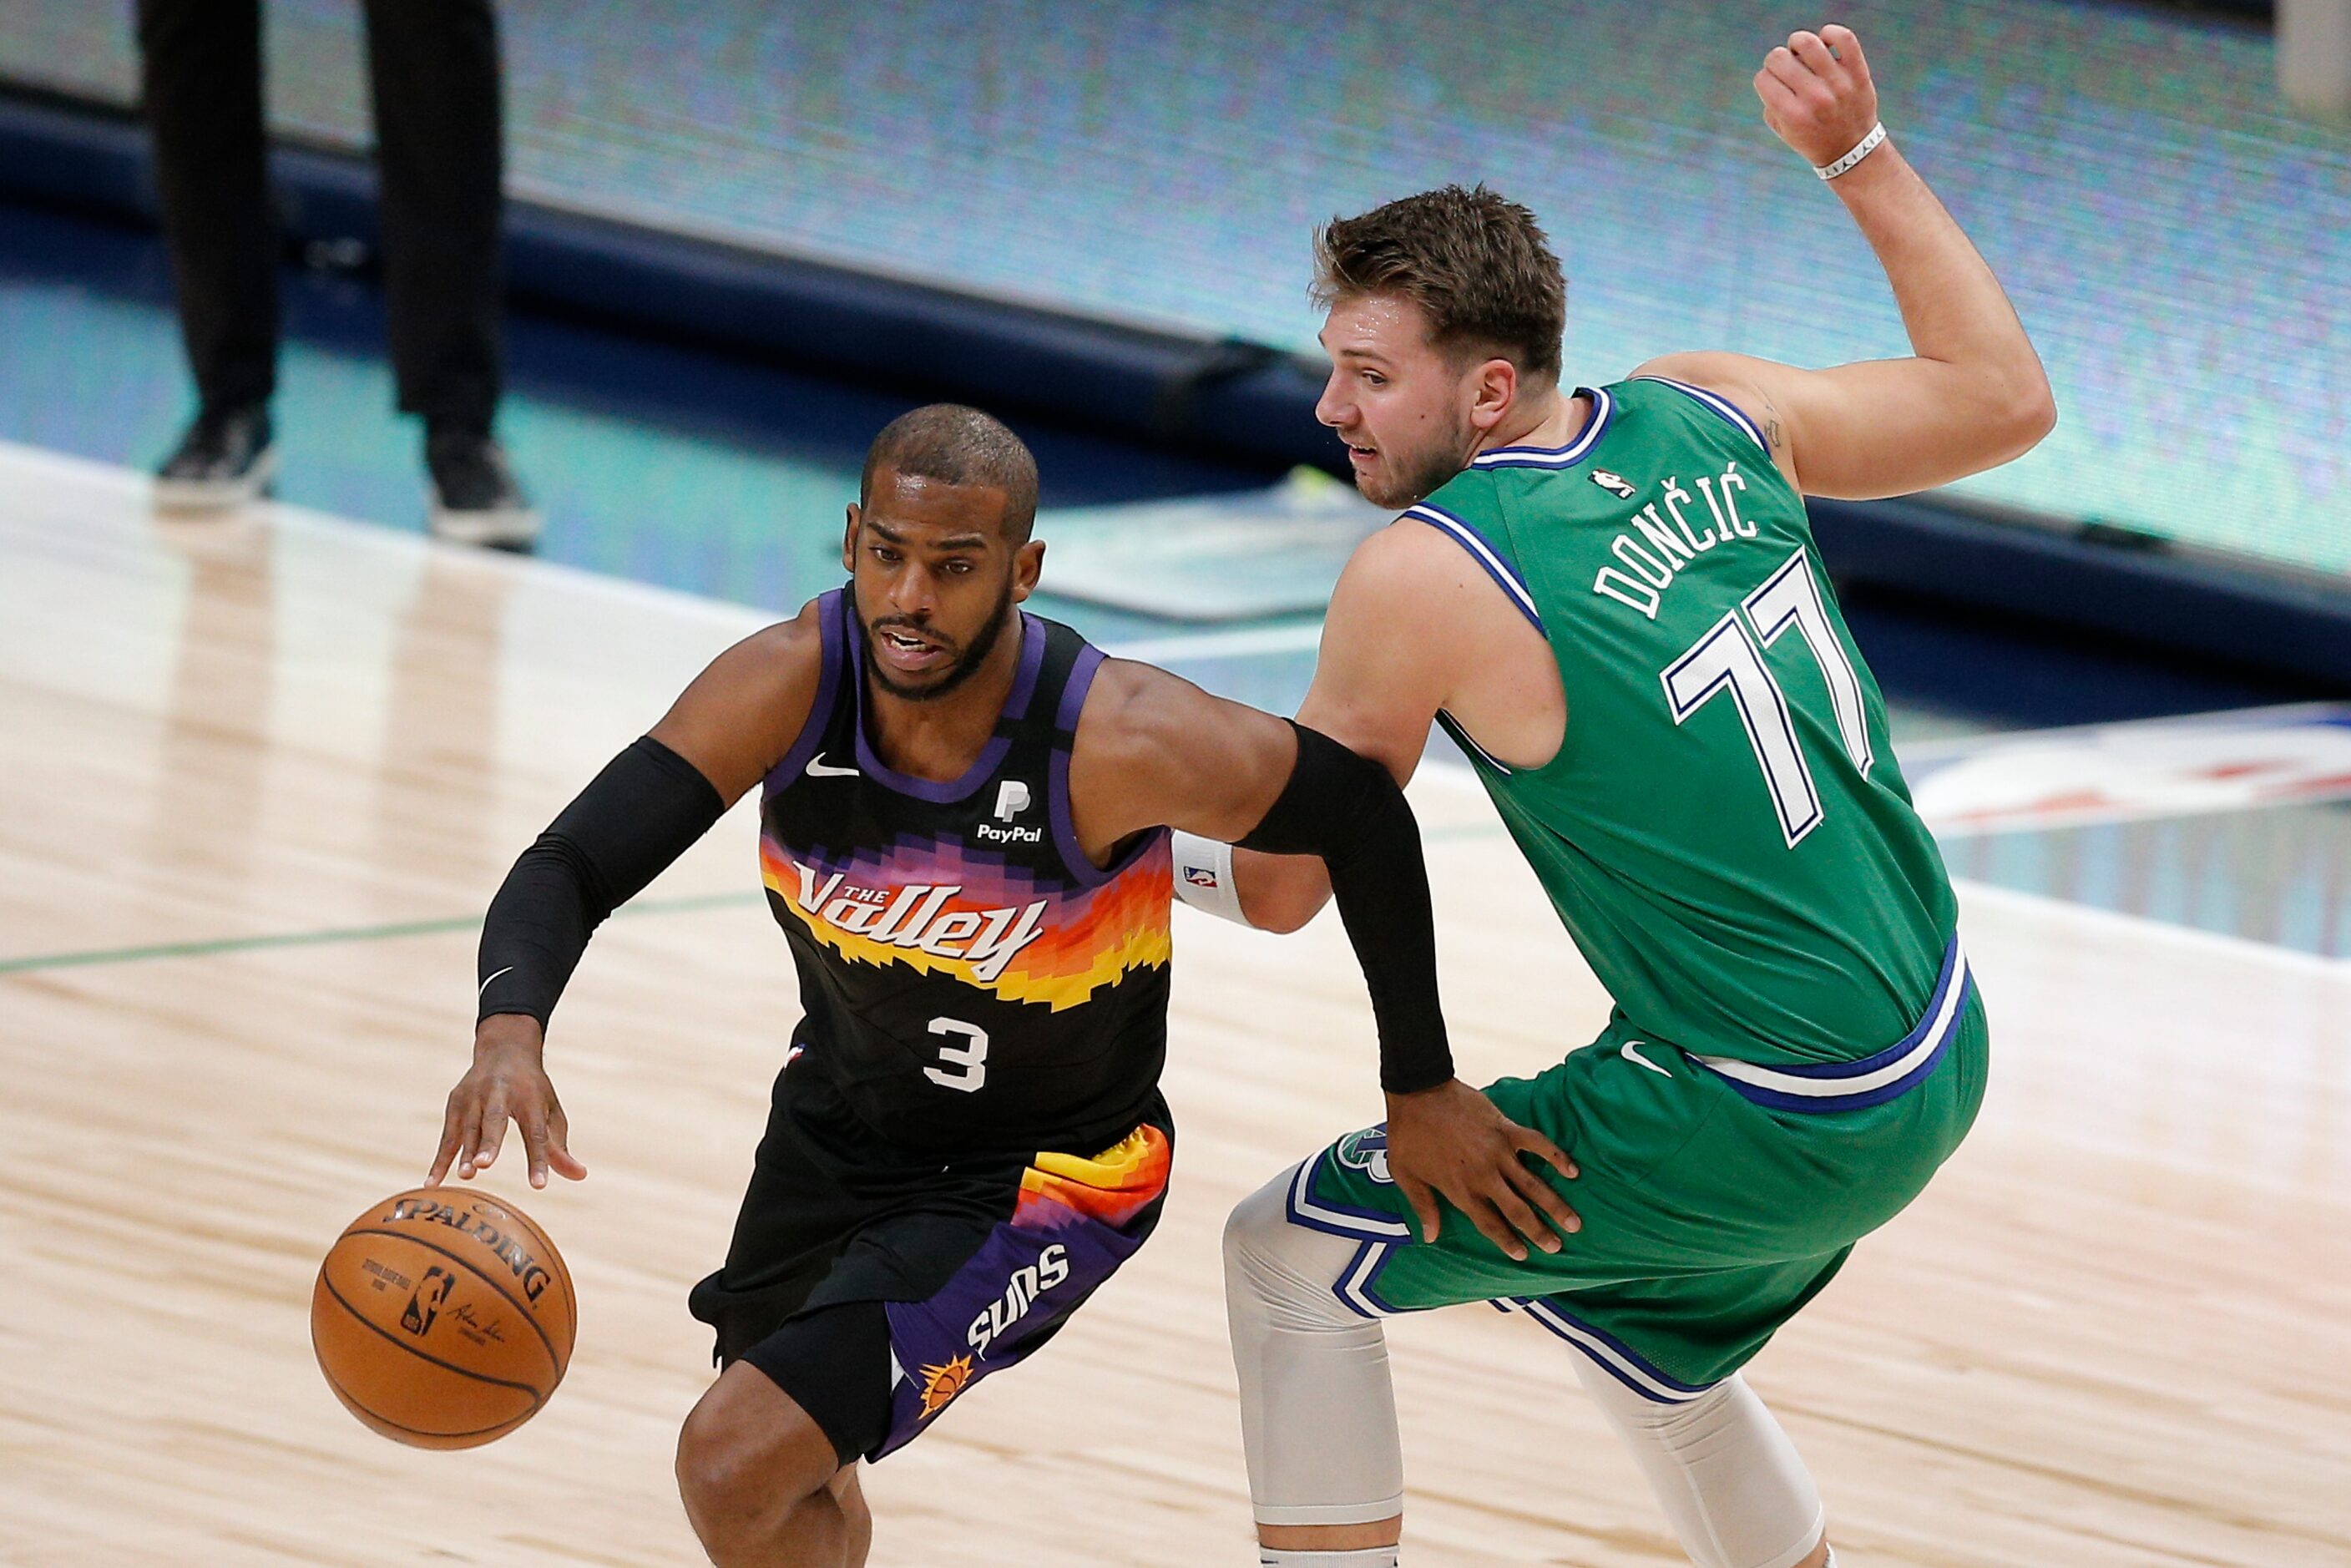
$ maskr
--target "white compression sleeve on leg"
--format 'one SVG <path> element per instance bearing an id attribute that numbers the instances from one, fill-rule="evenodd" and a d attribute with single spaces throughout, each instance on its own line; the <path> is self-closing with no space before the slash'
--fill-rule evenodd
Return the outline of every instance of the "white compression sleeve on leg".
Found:
<path id="1" fill-rule="evenodd" d="M 1289 1222 L 1285 1200 L 1292 1173 L 1286 1172 L 1236 1207 L 1224 1231 L 1225 1281 L 1249 1482 L 1258 1523 L 1279 1525 L 1353 1524 L 1384 1521 L 1401 1513 L 1403 1485 L 1400 1441 L 1382 1325 L 1342 1305 L 1332 1289 L 1354 1257 L 1355 1243 Z"/>
<path id="2" fill-rule="evenodd" d="M 1698 1568 L 1792 1568 L 1812 1552 L 1822 1538 L 1825 1517 L 1816 1485 L 1782 1428 L 1740 1376 L 1735 1375 L 1685 1404 L 1661 1405 L 1637 1394 L 1584 1358 L 1576 1358 L 1584 1387 L 1618 1431 L 1656 1496 L 1682 1545 Z"/>
<path id="3" fill-rule="evenodd" d="M 1242 909 L 1234 875 L 1233 846 L 1176 829 L 1169 833 L 1175 892 L 1183 902 L 1214 915 L 1245 925 L 1249 924 Z"/>

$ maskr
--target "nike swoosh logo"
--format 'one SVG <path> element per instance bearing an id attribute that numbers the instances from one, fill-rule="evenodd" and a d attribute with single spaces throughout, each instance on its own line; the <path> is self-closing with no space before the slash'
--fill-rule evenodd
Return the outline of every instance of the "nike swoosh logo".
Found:
<path id="1" fill-rule="evenodd" d="M 814 778 L 841 777 L 856 777 L 860 773 L 856 768 L 827 765 L 820 755 L 810 761 L 805 769 L 807 776 Z"/>
<path id="2" fill-rule="evenodd" d="M 488 985 L 514 969 L 515 966 L 510 965 L 493 974 L 483 981 L 477 991 L 477 999 L 486 994 Z"/>
<path id="3" fill-rule="evenodd" d="M 1645 1042 L 1639 1041 L 1629 1041 L 1620 1046 L 1620 1056 L 1663 1076 L 1672 1077 L 1670 1071 L 1658 1065 L 1641 1054 L 1637 1048 Z"/>

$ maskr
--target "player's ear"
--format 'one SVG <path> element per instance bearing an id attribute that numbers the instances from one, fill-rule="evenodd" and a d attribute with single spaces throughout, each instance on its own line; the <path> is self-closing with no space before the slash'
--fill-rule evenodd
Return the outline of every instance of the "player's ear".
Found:
<path id="1" fill-rule="evenodd" d="M 845 570 L 854 571 L 856 538 L 861 520 L 861 511 L 858 504 L 852 502 L 846 507 L 846 521 L 841 553 L 841 563 Z"/>
<path id="2" fill-rule="evenodd" d="M 1471 380 L 1473 399 L 1468 416 L 1471 425 L 1480 432 L 1489 431 L 1499 424 L 1513 404 L 1519 389 L 1519 370 L 1510 361 L 1497 356 L 1482 362 L 1475 369 Z"/>
<path id="3" fill-rule="evenodd" d="M 1011 595 L 1015 602 L 1025 601 L 1035 589 L 1040 580 L 1047 545 L 1040 539 L 1031 538 L 1018 549 L 1015 557 Z"/>

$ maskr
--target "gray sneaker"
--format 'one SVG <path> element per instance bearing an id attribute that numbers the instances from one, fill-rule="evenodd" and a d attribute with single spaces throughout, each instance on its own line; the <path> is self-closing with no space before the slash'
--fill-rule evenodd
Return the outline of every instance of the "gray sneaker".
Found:
<path id="1" fill-rule="evenodd" d="M 430 529 L 434 538 L 452 542 L 528 553 L 536 546 L 542 520 L 523 491 L 502 448 L 492 437 L 469 432 L 441 431 L 427 436 L 426 458 L 431 491 Z"/>
<path id="2" fill-rule="evenodd" d="M 212 511 L 236 507 L 264 496 L 276 469 L 272 420 L 266 403 L 235 409 L 201 412 L 191 423 L 175 450 L 159 468 L 153 485 L 153 499 L 160 507 L 179 510 Z"/>

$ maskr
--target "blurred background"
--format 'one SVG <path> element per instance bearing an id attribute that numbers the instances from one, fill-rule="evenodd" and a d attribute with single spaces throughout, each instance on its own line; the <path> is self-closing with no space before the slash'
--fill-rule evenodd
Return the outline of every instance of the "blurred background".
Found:
<path id="1" fill-rule="evenodd" d="M 1348 547 L 1383 519 L 1331 480 L 1340 449 L 1310 413 L 1320 374 L 1305 286 L 1313 226 L 1433 183 L 1482 180 L 1538 211 L 1569 272 L 1569 375 L 1604 382 L 1657 352 L 1715 346 L 1813 365 L 1907 351 L 1884 277 L 1838 204 L 1761 124 L 1748 80 L 1763 50 L 1814 13 L 1761 0 L 1320 6 L 1290 2 L 780 5 L 521 0 L 495 6 L 504 68 L 507 393 L 497 426 L 544 518 L 541 559 L 778 612 L 835 581 L 841 514 L 871 433 L 912 403 L 955 396 L 1003 413 L 1037 446 L 1043 467 L 1049 612 L 1265 706 L 1294 705 L 1310 671 L 1320 608 Z M 1868 506 L 1815 504 L 1815 528 L 1860 639 L 1917 748 L 1994 734 L 2329 700 L 2351 689 L 2351 135 L 2340 122 L 2351 45 L 2344 5 L 1876 0 L 1837 9 L 1870 48 L 1888 126 L 2000 273 L 2049 366 L 2062 413 L 2056 433 L 2022 460 L 1933 495 Z M 194 409 L 162 242 L 131 6 L 0 0 L 0 440 L 152 471 Z M 425 526 L 414 439 L 392 409 L 367 60 L 358 0 L 273 0 L 263 7 L 273 194 L 283 241 L 277 498 L 395 529 Z M 2084 823 L 2071 783 L 2018 833 L 2019 782 L 1946 841 L 1969 873 L 2229 928 L 2266 921 L 2328 951 L 2351 925 L 2351 854 L 2326 762 L 2301 768 L 2295 796 L 2231 815 L 2139 802 L 2125 825 Z M 2302 887 L 2212 905 L 2187 870 L 2130 893 L 2123 867 L 2220 860 L 2226 878 Z M 2193 748 L 2163 777 L 2241 765 Z"/>

